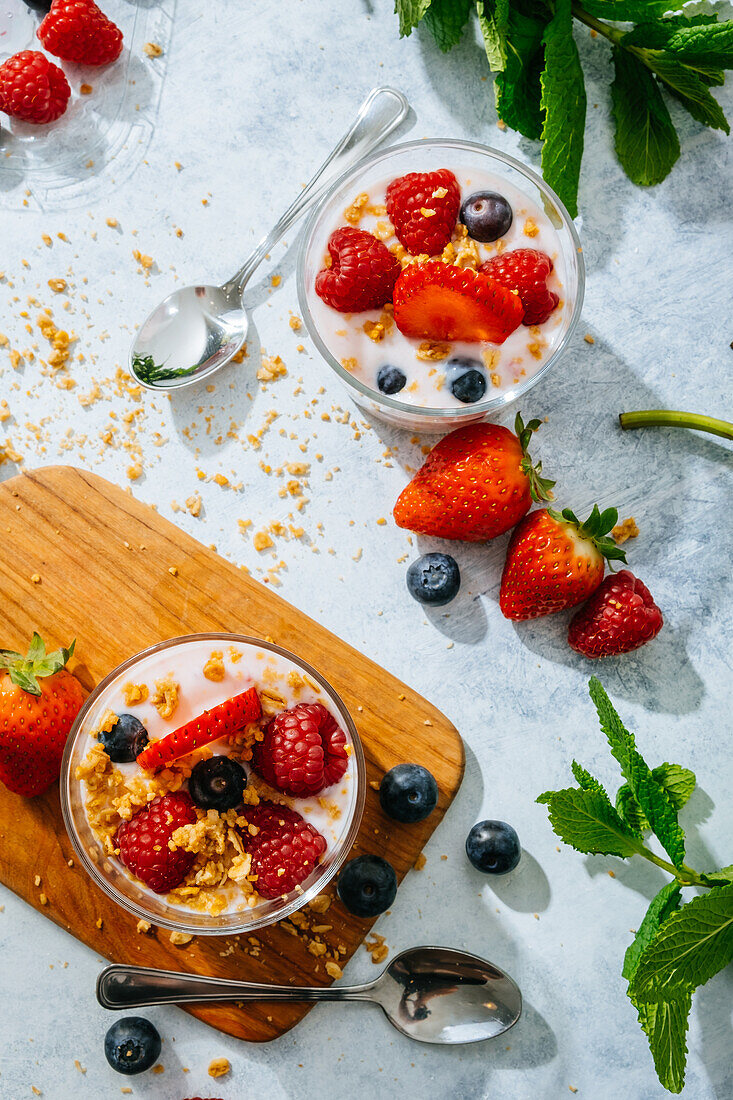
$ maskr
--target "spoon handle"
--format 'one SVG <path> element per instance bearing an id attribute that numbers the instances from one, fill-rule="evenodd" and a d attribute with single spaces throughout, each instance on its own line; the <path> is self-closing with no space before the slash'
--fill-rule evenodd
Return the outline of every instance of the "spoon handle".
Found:
<path id="1" fill-rule="evenodd" d="M 370 992 L 374 983 L 353 987 L 292 987 L 234 981 L 192 974 L 123 965 L 112 965 L 103 970 L 97 979 L 96 992 L 98 1002 L 105 1008 L 119 1010 L 152 1005 L 261 1000 L 266 1001 L 324 1001 L 371 1000 Z"/>
<path id="2" fill-rule="evenodd" d="M 373 89 L 362 104 L 351 126 L 308 183 L 270 232 L 259 243 L 240 269 L 224 286 L 225 291 L 236 291 L 241 295 L 247 282 L 258 265 L 302 213 L 315 202 L 333 179 L 347 170 L 380 144 L 405 119 L 410 106 L 405 96 L 396 89 L 386 86 Z"/>

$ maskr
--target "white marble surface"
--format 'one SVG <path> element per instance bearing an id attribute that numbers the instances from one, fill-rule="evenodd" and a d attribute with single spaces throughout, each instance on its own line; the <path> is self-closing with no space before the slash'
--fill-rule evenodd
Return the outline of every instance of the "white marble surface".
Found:
<path id="1" fill-rule="evenodd" d="M 87 361 L 74 364 L 75 390 L 61 391 L 30 362 L 14 373 L 0 348 L 0 386 L 13 414 L 0 428 L 30 467 L 59 461 L 85 465 L 124 485 L 131 456 L 98 440 L 111 415 L 142 408 L 136 429 L 145 471 L 131 491 L 256 575 L 273 563 L 240 534 L 237 519 L 252 518 L 254 530 L 288 514 L 279 479 L 259 467 L 304 459 L 313 462 L 303 513 L 304 540 L 277 543 L 282 594 L 423 692 L 454 720 L 467 742 L 467 771 L 461 792 L 427 850 L 427 867 L 408 876 L 391 913 L 377 925 L 393 951 L 417 942 L 451 943 L 492 958 L 518 979 L 526 999 L 526 1014 L 505 1042 L 449 1051 L 418 1047 L 391 1031 L 375 1009 L 319 1007 L 293 1032 L 264 1047 L 222 1037 L 175 1009 L 149 1011 L 164 1038 L 164 1075 L 129 1079 L 135 1097 L 177 1100 L 193 1094 L 225 1097 L 397 1096 L 556 1098 L 577 1087 L 579 1097 L 648 1099 L 662 1095 L 620 974 L 623 950 L 663 876 L 649 867 L 559 850 L 536 794 L 567 782 L 573 755 L 615 788 L 616 780 L 586 693 L 589 665 L 564 646 L 565 616 L 514 627 L 498 613 L 498 584 L 504 543 L 456 549 L 465 579 L 460 599 L 443 613 L 426 615 L 404 590 L 406 533 L 380 523 L 420 456 L 409 435 L 375 426 L 360 432 L 319 414 L 348 401 L 309 347 L 301 354 L 287 318 L 296 308 L 293 248 L 278 251 L 248 295 L 255 327 L 251 361 L 220 376 L 214 392 L 139 403 L 103 382 L 101 399 L 85 409 L 77 398 L 124 360 L 132 327 L 175 281 L 228 275 L 330 146 L 369 87 L 387 81 L 404 88 L 416 110 L 410 135 L 463 136 L 493 144 L 537 165 L 538 147 L 498 128 L 480 48 L 469 42 L 443 58 L 423 33 L 399 43 L 390 0 L 271 3 L 179 0 L 152 142 L 138 153 L 136 172 L 117 180 L 114 166 L 72 209 L 40 211 L 11 177 L 3 185 L 0 327 L 21 350 L 30 343 L 20 313 L 29 294 L 64 315 L 46 280 L 69 279 L 72 325 Z M 712 438 L 664 431 L 622 436 L 614 419 L 622 408 L 677 407 L 730 417 L 729 143 L 672 108 L 684 141 L 681 161 L 665 185 L 648 192 L 633 188 L 613 159 L 608 121 L 608 51 L 580 34 L 589 87 L 589 125 L 581 194 L 588 289 L 582 325 L 566 358 L 524 403 L 524 413 L 549 417 L 536 447 L 569 504 L 615 503 L 642 528 L 629 558 L 665 611 L 665 632 L 640 653 L 604 664 L 599 674 L 652 764 L 669 758 L 696 769 L 700 786 L 683 815 L 691 864 L 702 870 L 731 861 L 730 674 L 730 447 Z M 102 961 L 2 889 L 0 1095 L 6 1100 L 31 1096 L 31 1084 L 51 1099 L 114 1097 L 126 1082 L 106 1068 L 101 1041 L 111 1018 L 94 1004 L 93 985 Z M 697 993 L 692 1013 L 687 1095 L 704 1100 L 732 1095 L 730 972 Z M 483 816 L 505 818 L 517 828 L 526 851 L 520 869 L 506 880 L 486 881 L 469 867 L 461 850 L 468 827 Z M 263 392 L 253 376 L 260 344 L 284 358 L 290 374 Z M 258 452 L 225 435 L 233 419 L 256 432 L 271 407 L 281 414 Z M 170 509 L 197 489 L 205 502 L 199 519 Z M 375 973 L 368 955 L 360 950 L 345 974 L 355 982 Z M 214 1083 L 205 1068 L 219 1054 L 231 1059 L 232 1074 Z M 243 483 L 237 491 L 197 480 L 196 468 Z M 135 247 L 157 260 L 148 281 L 136 272 Z M 311 421 L 302 414 L 313 396 L 319 399 Z M 387 446 L 398 448 L 391 465 L 382 456 Z M 0 478 L 17 472 L 7 461 Z"/>

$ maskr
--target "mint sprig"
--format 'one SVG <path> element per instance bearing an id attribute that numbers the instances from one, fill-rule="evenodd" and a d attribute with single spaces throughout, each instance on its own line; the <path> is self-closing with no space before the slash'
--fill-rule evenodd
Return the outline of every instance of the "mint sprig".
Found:
<path id="1" fill-rule="evenodd" d="M 650 769 L 638 751 L 633 734 L 626 730 L 600 682 L 594 676 L 588 685 L 602 728 L 626 782 L 619 789 L 614 807 L 601 783 L 574 760 L 571 765 L 578 787 L 546 792 L 536 800 L 548 806 L 551 827 L 560 838 L 580 852 L 613 854 L 625 859 L 638 855 L 672 875 L 672 880 L 654 897 L 625 955 L 622 973 L 629 983 L 627 993 L 647 1037 L 659 1080 L 666 1090 L 677 1094 L 683 1089 L 687 1050 L 688 1019 L 694 990 L 733 961 L 733 866 L 702 874 L 684 864 L 684 834 L 677 815 L 695 789 L 695 775 L 688 769 L 666 762 Z M 642 833 L 650 828 L 673 862 L 669 862 L 648 847 Z M 682 904 L 682 890 L 687 887 L 704 887 L 709 891 Z"/>
<path id="2" fill-rule="evenodd" d="M 394 0 L 401 36 L 408 36 L 422 21 L 444 52 L 459 41 L 474 7 L 494 80 L 496 106 L 499 119 L 528 138 L 543 141 L 542 173 L 575 217 L 585 126 L 586 103 L 583 72 L 573 36 L 574 22 L 580 22 L 610 44 L 613 71 L 612 102 L 617 157 L 630 179 L 638 185 L 654 185 L 665 179 L 680 156 L 679 140 L 664 97 L 672 96 L 701 124 L 729 133 L 728 121 L 709 88 L 724 84 L 725 70 L 733 66 L 733 20 L 719 21 L 716 13 L 676 16 L 673 0 L 521 0 Z"/>

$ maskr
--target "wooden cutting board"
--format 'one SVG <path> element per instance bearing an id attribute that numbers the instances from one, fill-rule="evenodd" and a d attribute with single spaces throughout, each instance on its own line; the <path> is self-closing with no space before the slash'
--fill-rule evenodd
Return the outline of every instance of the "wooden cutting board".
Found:
<path id="1" fill-rule="evenodd" d="M 392 765 L 406 760 L 423 764 L 435 775 L 440 791 L 438 807 L 424 823 L 401 827 L 381 814 L 376 790 L 368 789 L 364 818 L 353 854 L 372 852 L 388 857 L 401 881 L 441 819 L 460 785 L 464 764 L 463 744 L 454 726 L 427 701 L 291 605 L 117 487 L 95 475 L 70 467 L 47 467 L 0 484 L 0 646 L 24 651 L 34 628 L 40 630 L 50 650 L 76 637 L 76 650 L 70 666 L 89 692 L 115 665 L 146 646 L 171 637 L 201 631 L 229 631 L 268 637 L 316 666 L 342 696 L 355 721 L 365 750 L 368 781 L 377 782 Z M 260 982 L 328 985 L 331 980 L 308 948 L 307 937 L 294 936 L 278 925 L 256 932 L 259 950 L 244 937 L 198 937 L 184 947 L 173 946 L 165 929 L 140 935 L 135 921 L 94 885 L 81 867 L 67 865 L 74 854 L 62 822 L 57 789 L 31 801 L 12 795 L 0 782 L 0 881 L 38 910 L 109 960 Z M 267 1041 L 287 1031 L 307 1013 L 309 1005 L 264 1004 L 191 1006 L 188 1011 L 223 1031 L 248 1041 Z M 357 950 L 372 923 L 349 915 L 336 899 L 319 922 L 333 926 L 320 937 L 331 945 L 346 945 L 345 961 Z"/>

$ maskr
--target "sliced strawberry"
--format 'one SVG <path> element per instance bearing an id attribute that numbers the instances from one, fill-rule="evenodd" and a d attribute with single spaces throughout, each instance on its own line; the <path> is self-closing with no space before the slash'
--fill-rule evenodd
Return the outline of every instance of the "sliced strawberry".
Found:
<path id="1" fill-rule="evenodd" d="M 403 270 L 396 281 L 393 298 L 395 324 L 404 335 L 442 341 L 489 342 L 500 345 L 521 323 L 524 311 L 518 295 L 484 275 L 437 261 L 430 261 L 423 264 L 411 264 Z"/>
<path id="2" fill-rule="evenodd" d="M 249 723 L 260 719 L 262 711 L 259 696 L 255 688 L 250 689 L 213 707 L 162 738 L 150 743 L 136 759 L 140 767 L 148 771 L 157 770 L 203 746 L 221 738 L 236 733 Z"/>

